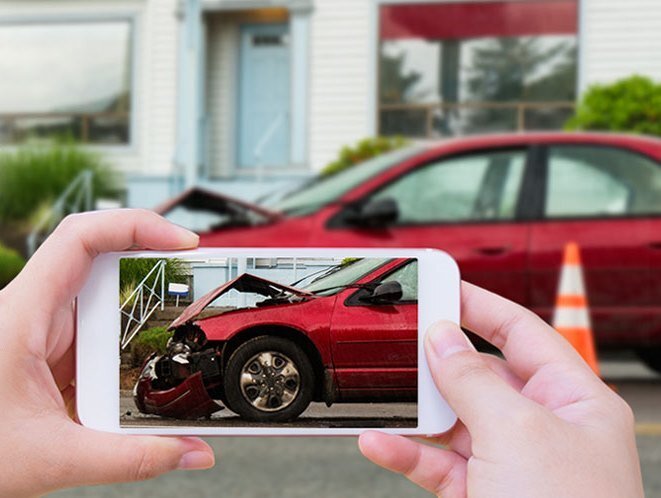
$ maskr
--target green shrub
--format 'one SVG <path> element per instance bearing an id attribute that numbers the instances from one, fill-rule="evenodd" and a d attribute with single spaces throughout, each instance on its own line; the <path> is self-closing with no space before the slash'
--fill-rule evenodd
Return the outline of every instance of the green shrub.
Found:
<path id="1" fill-rule="evenodd" d="M 577 108 L 575 116 L 568 121 L 565 127 L 568 130 L 584 130 L 630 132 L 661 136 L 661 83 L 656 83 L 647 77 L 639 76 L 633 76 L 611 84 L 591 86 L 583 96 Z"/>
<path id="2" fill-rule="evenodd" d="M 341 149 L 338 158 L 323 168 L 321 172 L 322 176 L 332 175 L 361 162 L 379 155 L 402 147 L 407 145 L 407 141 L 401 137 L 374 137 L 361 140 L 352 146 L 346 146 Z"/>
<path id="3" fill-rule="evenodd" d="M 122 258 L 120 261 L 120 302 L 123 304 L 137 285 L 143 280 L 160 259 L 156 258 Z M 166 258 L 165 275 L 166 286 L 168 282 L 177 282 L 184 283 L 188 275 L 188 264 L 182 260 L 174 258 Z M 156 277 L 155 271 L 148 280 L 146 285 L 152 285 Z"/>
<path id="4" fill-rule="evenodd" d="M 22 269 L 25 264 L 25 261 L 19 253 L 0 244 L 0 288 L 2 288 L 8 284 Z"/>
<path id="5" fill-rule="evenodd" d="M 144 362 L 152 353 L 165 354 L 167 343 L 173 333 L 165 328 L 167 327 L 154 327 L 138 333 L 131 343 L 131 362 L 133 367 L 141 367 Z"/>
<path id="6" fill-rule="evenodd" d="M 34 144 L 20 147 L 17 151 L 0 153 L 0 221 L 26 221 L 39 210 L 53 202 L 82 171 L 89 170 L 93 171 L 93 197 L 109 197 L 117 191 L 117 178 L 99 155 L 81 148 L 72 142 L 60 141 L 47 146 Z"/>

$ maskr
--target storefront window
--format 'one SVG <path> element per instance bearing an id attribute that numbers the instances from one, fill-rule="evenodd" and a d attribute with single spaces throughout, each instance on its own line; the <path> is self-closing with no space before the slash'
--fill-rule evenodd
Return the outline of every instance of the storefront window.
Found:
<path id="1" fill-rule="evenodd" d="M 572 0 L 544 0 L 536 2 L 438 3 L 387 5 L 381 7 L 379 61 L 379 128 L 383 135 L 399 134 L 416 137 L 429 137 L 493 131 L 560 128 L 572 113 L 576 92 L 577 45 L 576 36 L 576 3 Z"/>
<path id="2" fill-rule="evenodd" d="M 126 144 L 130 142 L 132 25 L 127 21 L 17 24 L 0 25 L 0 128 L 0 144 L 19 144 L 32 139 L 69 138 L 83 143 L 100 144 Z"/>

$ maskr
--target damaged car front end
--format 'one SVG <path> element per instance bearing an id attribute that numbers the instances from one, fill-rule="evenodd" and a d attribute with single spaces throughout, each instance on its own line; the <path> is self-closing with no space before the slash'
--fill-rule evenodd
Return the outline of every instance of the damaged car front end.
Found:
<path id="1" fill-rule="evenodd" d="M 205 348 L 206 340 L 202 331 L 191 326 L 177 329 L 167 345 L 167 353 L 163 355 L 152 354 L 146 361 L 133 392 L 135 403 L 140 412 L 178 419 L 196 419 L 210 416 L 223 408 L 211 398 L 210 393 L 219 388 L 222 382 L 220 367 L 220 354 L 213 348 Z"/>
<path id="2" fill-rule="evenodd" d="M 310 293 L 280 284 L 249 274 L 244 274 L 211 291 L 189 305 L 167 328 L 174 333 L 167 343 L 165 355 L 154 353 L 146 359 L 133 391 L 133 397 L 136 406 L 141 413 L 179 419 L 192 419 L 207 418 L 224 408 L 217 400 L 223 400 L 222 355 L 216 344 L 209 343 L 204 332 L 194 321 L 208 305 L 230 290 L 259 294 L 265 298 L 258 306 L 299 301 L 313 297 Z"/>

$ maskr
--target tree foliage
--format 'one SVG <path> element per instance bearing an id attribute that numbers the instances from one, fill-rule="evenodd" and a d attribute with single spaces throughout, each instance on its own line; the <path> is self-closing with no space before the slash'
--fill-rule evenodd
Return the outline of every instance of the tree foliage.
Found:
<path id="1" fill-rule="evenodd" d="M 566 123 L 566 130 L 581 130 L 630 132 L 661 136 L 661 84 L 643 76 L 635 75 L 611 84 L 593 85 L 585 92 L 577 108 L 575 116 Z"/>
<path id="2" fill-rule="evenodd" d="M 337 173 L 362 162 L 385 153 L 405 146 L 408 142 L 401 137 L 374 137 L 361 140 L 352 146 L 344 146 L 340 151 L 338 158 L 327 165 L 321 172 L 321 176 L 328 176 Z"/>

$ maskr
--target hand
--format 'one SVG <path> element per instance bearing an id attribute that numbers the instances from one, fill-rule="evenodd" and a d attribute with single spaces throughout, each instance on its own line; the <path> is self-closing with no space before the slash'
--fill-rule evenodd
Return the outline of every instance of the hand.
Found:
<path id="1" fill-rule="evenodd" d="M 416 484 L 443 498 L 476 497 L 500 498 L 535 497 L 635 498 L 644 496 L 635 439 L 633 414 L 629 406 L 598 378 L 564 339 L 534 314 L 511 302 L 464 282 L 462 289 L 463 325 L 503 351 L 505 360 L 475 352 L 457 325 L 449 322 L 438 323 L 429 330 L 425 342 L 425 350 L 436 386 L 458 415 L 459 420 L 451 431 L 431 441 L 446 447 L 431 446 L 403 437 L 367 431 L 358 441 L 363 454 L 377 464 L 405 475 Z"/>
<path id="2" fill-rule="evenodd" d="M 124 436 L 85 429 L 70 417 L 69 410 L 74 401 L 74 299 L 84 283 L 94 257 L 103 252 L 139 248 L 169 250 L 195 248 L 199 242 L 196 235 L 165 220 L 151 211 L 117 210 L 71 216 L 65 219 L 30 260 L 19 276 L 0 293 L 0 333 L 2 340 L 0 351 L 0 442 L 0 496 L 16 498 L 43 494 L 56 489 L 73 486 L 147 479 L 175 469 L 199 469 L 214 466 L 213 451 L 201 439 L 146 436 Z"/>

